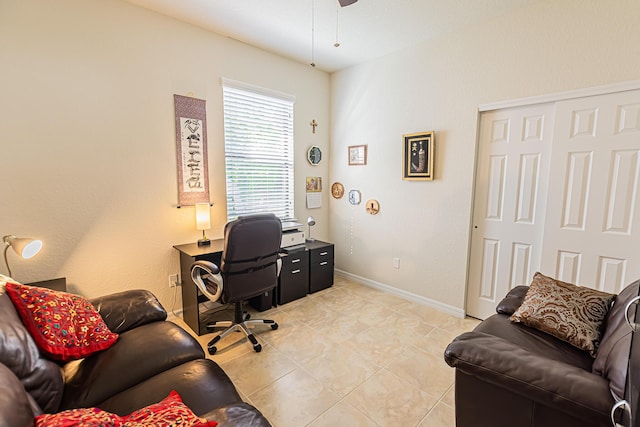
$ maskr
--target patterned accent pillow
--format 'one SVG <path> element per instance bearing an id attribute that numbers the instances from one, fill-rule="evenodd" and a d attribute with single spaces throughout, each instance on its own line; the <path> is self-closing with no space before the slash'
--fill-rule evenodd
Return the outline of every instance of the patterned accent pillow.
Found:
<path id="1" fill-rule="evenodd" d="M 66 410 L 55 414 L 44 414 L 40 415 L 35 418 L 35 427 L 52 427 L 56 426 L 73 427 L 123 427 L 121 419 L 118 415 L 113 414 L 94 407 L 95 408 L 86 408 Z"/>
<path id="2" fill-rule="evenodd" d="M 521 305 L 509 319 L 514 322 L 521 322 L 529 326 L 550 334 L 588 352 L 594 357 L 603 332 L 603 323 L 616 295 L 588 288 L 567 283 L 536 273 Z"/>
<path id="3" fill-rule="evenodd" d="M 117 341 L 118 335 L 110 331 L 99 314 L 88 300 L 81 296 L 32 286 L 22 285 L 14 283 L 6 283 L 6 291 L 20 316 L 21 320 L 43 354 L 50 359 L 63 362 L 83 358 L 109 347 Z"/>
<path id="4" fill-rule="evenodd" d="M 217 422 L 197 417 L 182 401 L 181 396 L 173 389 L 168 396 L 160 402 L 148 406 L 123 417 L 104 411 L 98 408 L 84 408 L 68 410 L 54 414 L 43 414 L 35 418 L 35 427 L 147 427 L 151 426 L 158 427 L 213 427 L 217 426 Z"/>
<path id="5" fill-rule="evenodd" d="M 197 417 L 183 402 L 179 394 L 173 389 L 168 396 L 159 403 L 150 405 L 134 412 L 123 418 L 123 426 L 130 427 L 169 426 L 192 427 L 215 427 L 218 423 L 214 421 L 207 421 L 206 419 Z"/>

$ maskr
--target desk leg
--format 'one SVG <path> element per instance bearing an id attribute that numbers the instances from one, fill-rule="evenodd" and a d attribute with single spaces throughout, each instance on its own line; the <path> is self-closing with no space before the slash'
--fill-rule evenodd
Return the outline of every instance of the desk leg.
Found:
<path id="1" fill-rule="evenodd" d="M 199 322 L 198 301 L 197 288 L 191 278 L 190 267 L 195 262 L 195 258 L 180 252 L 181 280 L 183 318 L 185 322 L 197 335 L 201 335 Z"/>

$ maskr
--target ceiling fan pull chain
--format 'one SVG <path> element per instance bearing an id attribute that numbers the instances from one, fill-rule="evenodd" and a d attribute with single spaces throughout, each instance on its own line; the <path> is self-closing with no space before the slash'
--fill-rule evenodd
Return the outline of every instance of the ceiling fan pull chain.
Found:
<path id="1" fill-rule="evenodd" d="M 315 61 L 315 0 L 311 0 L 312 6 L 312 13 L 311 34 L 311 64 L 310 62 L 311 67 L 315 67 L 316 66 Z"/>
<path id="2" fill-rule="evenodd" d="M 339 35 L 338 31 L 339 27 L 339 13 L 340 7 L 338 4 L 336 7 L 336 34 L 334 46 L 336 48 L 340 46 L 339 39 Z"/>

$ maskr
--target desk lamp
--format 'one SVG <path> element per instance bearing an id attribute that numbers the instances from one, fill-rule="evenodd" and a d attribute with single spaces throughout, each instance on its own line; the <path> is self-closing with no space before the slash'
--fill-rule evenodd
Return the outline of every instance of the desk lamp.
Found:
<path id="1" fill-rule="evenodd" d="M 36 255 L 41 249 L 43 244 L 41 240 L 37 240 L 29 238 L 19 238 L 14 235 L 6 235 L 2 237 L 5 244 L 4 259 L 9 276 L 13 276 L 8 263 L 7 254 L 9 247 L 12 247 L 14 251 L 24 259 L 29 259 Z"/>
<path id="2" fill-rule="evenodd" d="M 206 237 L 205 230 L 211 228 L 210 221 L 210 203 L 195 203 L 196 221 L 196 227 L 198 230 L 202 230 L 202 234 L 203 238 L 197 241 L 198 246 L 205 246 L 210 245 L 211 241 Z"/>
<path id="3" fill-rule="evenodd" d="M 315 238 L 312 238 L 311 235 L 311 227 L 315 225 L 317 223 L 316 222 L 313 216 L 309 216 L 307 220 L 307 223 L 309 228 L 308 237 L 306 238 L 306 242 L 315 242 Z"/>

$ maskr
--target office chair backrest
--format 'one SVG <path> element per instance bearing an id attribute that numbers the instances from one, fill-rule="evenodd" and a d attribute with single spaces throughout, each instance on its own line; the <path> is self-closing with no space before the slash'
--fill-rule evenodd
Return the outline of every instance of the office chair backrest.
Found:
<path id="1" fill-rule="evenodd" d="M 280 220 L 274 214 L 261 214 L 241 217 L 225 225 L 225 240 L 220 269 L 224 282 L 224 286 L 222 298 L 225 303 L 242 300 L 263 294 L 277 285 L 277 263 L 281 241 L 282 227 Z"/>

